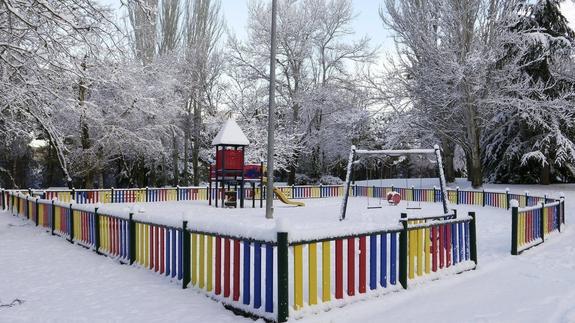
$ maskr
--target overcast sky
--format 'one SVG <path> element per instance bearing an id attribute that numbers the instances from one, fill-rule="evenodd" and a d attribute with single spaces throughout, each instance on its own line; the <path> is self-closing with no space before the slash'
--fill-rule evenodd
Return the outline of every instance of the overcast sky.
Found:
<path id="1" fill-rule="evenodd" d="M 364 35 L 368 35 L 372 41 L 372 46 L 379 46 L 383 49 L 391 49 L 393 45 L 389 32 L 385 30 L 379 17 L 378 10 L 383 0 L 353 0 L 353 5 L 356 16 L 353 26 L 358 38 Z M 245 36 L 245 28 L 247 17 L 247 8 L 248 0 L 221 0 L 222 8 L 228 28 L 240 37 Z M 566 0 L 562 5 L 562 11 L 570 23 L 572 29 L 575 30 L 575 0 Z M 120 0 L 99 0 L 102 2 L 110 5 L 114 8 L 120 8 Z"/>

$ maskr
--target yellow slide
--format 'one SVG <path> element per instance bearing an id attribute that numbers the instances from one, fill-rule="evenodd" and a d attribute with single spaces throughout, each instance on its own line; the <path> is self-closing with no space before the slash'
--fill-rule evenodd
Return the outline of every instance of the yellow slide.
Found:
<path id="1" fill-rule="evenodd" d="M 274 188 L 273 191 L 277 196 L 280 201 L 286 204 L 290 205 L 301 206 L 305 206 L 305 203 L 301 202 L 294 201 L 287 198 L 283 192 L 277 188 Z"/>

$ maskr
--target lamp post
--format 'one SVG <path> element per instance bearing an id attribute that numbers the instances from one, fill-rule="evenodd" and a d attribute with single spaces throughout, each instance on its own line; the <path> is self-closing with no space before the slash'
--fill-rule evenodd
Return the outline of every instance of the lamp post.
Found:
<path id="1" fill-rule="evenodd" d="M 269 98 L 268 113 L 268 138 L 267 161 L 267 183 L 266 206 L 266 219 L 273 219 L 273 198 L 274 176 L 273 178 L 274 170 L 274 134 L 275 120 L 274 116 L 275 100 L 275 78 L 276 56 L 276 26 L 277 4 L 277 0 L 272 0 L 272 12 L 271 35 L 270 66 Z"/>

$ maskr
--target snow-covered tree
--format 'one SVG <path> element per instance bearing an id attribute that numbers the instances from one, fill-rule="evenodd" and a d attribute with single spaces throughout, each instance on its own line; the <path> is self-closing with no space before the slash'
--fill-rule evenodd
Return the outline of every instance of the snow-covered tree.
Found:
<path id="1" fill-rule="evenodd" d="M 362 101 L 356 99 L 361 95 L 356 92 L 354 76 L 349 68 L 354 62 L 361 63 L 369 62 L 375 53 L 369 48 L 367 37 L 354 41 L 351 23 L 354 17 L 350 0 L 308 0 L 299 2 L 279 0 L 277 37 L 278 41 L 277 60 L 278 64 L 276 89 L 278 94 L 277 100 L 277 140 L 282 154 L 287 153 L 286 159 L 278 161 L 288 173 L 288 182 L 293 183 L 302 160 L 313 160 L 311 172 L 316 176 L 326 171 L 333 163 L 323 158 L 333 153 L 323 151 L 333 147 L 320 144 L 328 141 L 328 136 L 317 140 L 319 136 L 327 136 L 333 132 L 326 131 L 329 125 L 326 121 L 333 114 L 337 114 L 341 111 L 355 110 L 356 114 L 349 112 L 355 116 L 361 116 L 365 106 Z M 261 1 L 253 1 L 249 6 L 248 40 L 244 42 L 232 37 L 229 43 L 230 61 L 231 67 L 239 71 L 234 75 L 266 83 L 268 79 L 270 25 L 270 5 Z M 341 137 L 351 137 L 350 127 L 340 127 L 340 138 L 331 138 L 331 140 L 349 144 L 349 140 L 340 141 Z M 266 111 L 260 106 L 256 106 L 257 113 L 243 113 L 243 115 L 259 116 Z M 338 122 L 356 123 L 356 118 L 342 118 Z M 331 104 L 342 104 L 336 108 Z M 255 86 L 261 88 L 261 83 Z"/>

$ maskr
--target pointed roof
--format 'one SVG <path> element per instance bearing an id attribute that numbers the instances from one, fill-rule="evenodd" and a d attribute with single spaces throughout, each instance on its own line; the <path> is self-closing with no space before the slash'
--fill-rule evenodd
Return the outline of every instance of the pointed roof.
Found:
<path id="1" fill-rule="evenodd" d="M 248 139 L 235 120 L 230 118 L 224 124 L 212 142 L 212 146 L 222 145 L 243 146 L 248 146 L 250 143 Z"/>

